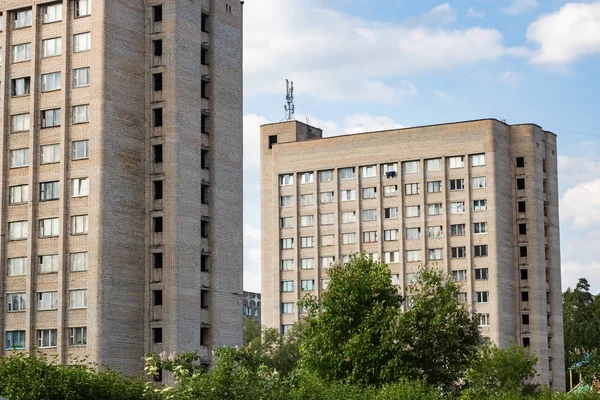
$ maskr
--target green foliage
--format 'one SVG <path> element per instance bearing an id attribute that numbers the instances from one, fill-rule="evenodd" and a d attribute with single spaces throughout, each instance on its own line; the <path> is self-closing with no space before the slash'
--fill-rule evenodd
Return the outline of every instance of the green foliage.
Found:
<path id="1" fill-rule="evenodd" d="M 261 334 L 261 326 L 259 322 L 255 319 L 251 318 L 246 318 L 245 316 L 244 321 L 244 345 L 255 345 L 260 342 Z"/>

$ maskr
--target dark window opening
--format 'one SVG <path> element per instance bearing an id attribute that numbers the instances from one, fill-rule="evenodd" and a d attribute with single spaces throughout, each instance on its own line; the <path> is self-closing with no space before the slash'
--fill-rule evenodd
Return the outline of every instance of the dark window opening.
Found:
<path id="1" fill-rule="evenodd" d="M 208 134 L 209 134 L 208 125 L 209 117 L 207 116 L 202 116 L 201 119 L 201 133 Z"/>
<path id="2" fill-rule="evenodd" d="M 201 308 L 204 309 L 208 309 L 209 305 L 209 291 L 207 290 L 201 290 Z"/>
<path id="3" fill-rule="evenodd" d="M 543 164 L 542 162 L 543 168 L 543 172 L 546 172 L 546 159 L 543 159 Z M 553 153 L 554 155 L 554 150 Z"/>
<path id="4" fill-rule="evenodd" d="M 157 109 L 153 109 L 153 113 L 154 127 L 162 127 L 163 125 L 163 109 L 161 108 L 155 108 Z"/>
<path id="5" fill-rule="evenodd" d="M 204 204 L 209 204 L 208 200 L 209 194 L 209 186 L 204 184 L 202 184 L 201 187 L 201 203 Z"/>
<path id="6" fill-rule="evenodd" d="M 208 66 L 209 65 L 208 58 L 209 60 L 208 49 L 203 47 L 202 47 L 201 50 L 201 64 L 204 65 Z"/>
<path id="7" fill-rule="evenodd" d="M 154 377 L 154 381 L 157 382 L 162 382 L 163 376 L 163 370 L 161 369 L 159 369 Z"/>
<path id="8" fill-rule="evenodd" d="M 163 294 L 162 290 L 154 290 L 153 293 L 153 297 L 154 301 L 153 302 L 155 306 L 158 306 L 163 304 Z"/>
<path id="9" fill-rule="evenodd" d="M 201 97 L 204 99 L 209 99 L 208 92 L 208 88 L 209 82 L 204 80 L 202 80 L 201 83 Z"/>
<path id="10" fill-rule="evenodd" d="M 530 347 L 531 343 L 530 340 L 530 338 L 523 338 L 523 347 Z"/>
<path id="11" fill-rule="evenodd" d="M 521 246 L 520 249 L 520 256 L 523 257 L 527 257 L 528 250 L 527 247 L 523 246 Z"/>
<path id="12" fill-rule="evenodd" d="M 267 148 L 271 149 L 274 144 L 277 144 L 277 139 L 278 141 L 277 135 L 271 135 L 273 136 L 269 136 L 269 141 L 268 145 L 269 147 Z"/>
<path id="13" fill-rule="evenodd" d="M 158 233 L 163 232 L 163 217 L 154 217 L 153 220 L 153 226 L 154 232 Z"/>
<path id="14" fill-rule="evenodd" d="M 522 317 L 522 324 L 525 325 L 529 325 L 529 315 L 527 314 L 523 314 Z"/>
<path id="15" fill-rule="evenodd" d="M 161 144 L 157 145 L 153 145 L 154 161 L 156 163 L 162 163 L 163 161 L 163 145 Z"/>
<path id="16" fill-rule="evenodd" d="M 162 328 L 152 328 L 153 334 L 153 343 L 162 343 Z"/>
<path id="17" fill-rule="evenodd" d="M 163 9 L 162 5 L 152 6 L 153 10 L 153 22 L 161 22 L 163 19 Z"/>
<path id="18" fill-rule="evenodd" d="M 518 212 L 521 213 L 525 213 L 526 211 L 526 202 L 524 201 L 519 201 L 518 204 Z"/>
<path id="19" fill-rule="evenodd" d="M 163 268 L 163 253 L 154 253 L 152 254 L 153 260 L 153 264 L 154 268 Z"/>
<path id="20" fill-rule="evenodd" d="M 161 73 L 157 73 L 153 74 L 153 90 L 156 91 L 162 91 L 163 87 L 163 74 Z"/>
<path id="21" fill-rule="evenodd" d="M 517 157 L 516 160 L 516 167 L 519 168 L 524 168 L 524 157 Z"/>
<path id="22" fill-rule="evenodd" d="M 162 200 L 163 198 L 163 181 L 161 180 L 157 181 L 153 181 L 154 191 L 154 199 L 157 200 Z"/>
<path id="23" fill-rule="evenodd" d="M 201 16 L 201 31 L 205 33 L 208 33 L 208 23 L 209 15 L 205 13 L 202 13 Z"/>
<path id="24" fill-rule="evenodd" d="M 517 179 L 517 189 L 520 190 L 524 190 L 525 188 L 525 180 L 524 178 L 521 178 Z"/>
<path id="25" fill-rule="evenodd" d="M 208 345 L 210 341 L 209 334 L 209 328 L 201 328 L 201 334 L 200 343 L 203 347 L 204 346 Z"/>
<path id="26" fill-rule="evenodd" d="M 201 237 L 204 238 L 208 238 L 209 224 L 209 222 L 207 221 L 201 221 Z"/>
<path id="27" fill-rule="evenodd" d="M 208 272 L 209 270 L 209 256 L 207 255 L 201 255 L 201 271 L 204 272 Z"/>
<path id="28" fill-rule="evenodd" d="M 155 56 L 159 57 L 163 55 L 163 41 L 159 39 L 160 40 L 155 40 L 153 41 L 154 55 Z"/>
<path id="29" fill-rule="evenodd" d="M 527 280 L 528 278 L 528 270 L 526 269 L 522 269 L 521 268 L 520 273 L 521 280 Z"/>
<path id="30" fill-rule="evenodd" d="M 529 300 L 529 292 L 521 292 L 521 301 L 526 302 L 530 301 Z"/>
<path id="31" fill-rule="evenodd" d="M 209 163 L 208 157 L 209 153 L 208 150 L 201 150 L 201 168 L 206 170 L 210 168 L 208 167 Z"/>
<path id="32" fill-rule="evenodd" d="M 521 223 L 520 225 L 519 223 L 519 235 L 526 235 L 527 231 L 527 225 L 525 223 Z"/>

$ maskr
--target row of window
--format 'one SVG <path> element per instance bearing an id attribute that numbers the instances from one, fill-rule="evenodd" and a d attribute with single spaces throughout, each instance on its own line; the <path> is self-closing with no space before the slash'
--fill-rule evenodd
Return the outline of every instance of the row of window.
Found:
<path id="1" fill-rule="evenodd" d="M 14 331 L 6 331 L 6 350 L 24 350 L 26 341 L 26 332 L 23 330 L 18 330 Z M 57 329 L 44 329 L 42 330 L 37 330 L 37 344 L 39 348 L 48 348 L 57 347 Z M 69 346 L 83 346 L 87 345 L 87 327 L 68 328 L 69 340 Z"/>
<path id="2" fill-rule="evenodd" d="M 59 181 L 51 181 L 49 182 L 43 182 L 39 184 L 39 200 L 42 201 L 58 200 L 60 193 L 60 185 Z M 29 185 L 26 184 L 22 185 L 9 186 L 9 205 L 26 204 L 29 200 Z M 71 180 L 71 197 L 84 197 L 89 195 L 89 178 L 75 178 Z"/>
<path id="3" fill-rule="evenodd" d="M 38 270 L 39 274 L 54 273 L 58 272 L 59 262 L 58 254 L 52 254 L 48 255 L 42 255 L 37 257 L 38 261 Z M 16 257 L 7 259 L 7 270 L 8 276 L 25 276 L 28 272 L 28 262 L 27 257 Z M 86 271 L 88 268 L 88 252 L 77 252 L 70 254 L 70 271 L 75 272 Z"/>
<path id="4" fill-rule="evenodd" d="M 407 161 L 402 163 L 403 173 L 417 173 L 420 169 L 420 161 Z M 388 163 L 381 166 L 382 175 L 389 177 L 393 177 L 398 171 L 398 163 Z M 464 156 L 458 156 L 454 157 L 447 157 L 448 163 L 448 168 L 453 169 L 460 168 L 464 168 Z M 377 165 L 360 166 L 362 178 L 377 177 Z M 355 167 L 339 168 L 339 180 L 355 179 Z M 438 171 L 442 169 L 442 158 L 425 160 L 427 171 Z M 471 167 L 485 166 L 485 154 L 471 155 Z M 299 179 L 301 184 L 309 184 L 314 182 L 314 173 L 311 172 L 298 173 Z M 328 182 L 334 180 L 334 170 L 326 170 L 324 171 L 319 171 L 319 177 L 321 182 Z M 281 186 L 293 185 L 294 181 L 294 174 L 281 174 L 279 180 Z"/>
<path id="5" fill-rule="evenodd" d="M 58 309 L 58 292 L 54 291 L 47 292 L 37 292 L 37 310 L 40 311 L 54 310 Z M 87 289 L 69 290 L 69 309 L 76 309 L 87 308 L 88 302 L 88 298 Z M 11 293 L 7 295 L 7 312 L 21 312 L 26 311 L 26 293 Z"/>
<path id="6" fill-rule="evenodd" d="M 57 163 L 61 161 L 61 157 L 60 144 L 52 144 L 50 145 L 45 145 L 40 147 L 40 164 L 46 164 Z M 15 168 L 28 167 L 30 160 L 30 149 L 27 148 L 10 150 L 9 165 L 10 168 Z M 84 140 L 82 141 L 76 141 L 72 142 L 72 160 L 80 160 L 89 158 L 89 140 Z"/>
<path id="7" fill-rule="evenodd" d="M 62 21 L 63 13 L 63 6 L 62 1 L 59 2 L 42 5 L 42 20 L 44 24 L 53 23 Z M 12 12 L 12 25 L 13 29 L 20 29 L 32 26 L 32 8 L 28 8 Z M 74 5 L 73 8 L 75 18 L 79 18 L 89 16 L 91 13 L 91 0 L 73 0 Z M 0 31 L 3 31 L 3 23 L 2 16 L 0 13 Z"/>
<path id="8" fill-rule="evenodd" d="M 40 116 L 40 124 L 42 128 L 56 127 L 61 125 L 61 109 L 59 108 L 42 110 Z M 31 127 L 31 113 L 23 113 L 21 114 L 16 114 L 11 116 L 11 133 L 15 133 L 29 131 Z M 72 109 L 72 125 L 90 122 L 90 111 L 89 104 L 73 106 Z"/>
<path id="9" fill-rule="evenodd" d="M 48 58 L 62 55 L 62 38 L 59 37 L 42 40 L 42 58 Z M 16 44 L 11 47 L 13 64 L 22 62 L 31 61 L 32 57 L 32 43 L 23 43 L 19 44 Z M 74 53 L 89 51 L 91 48 L 91 32 L 86 32 L 73 35 L 73 49 Z M 2 50 L 0 47 L 0 55 L 2 54 Z M 73 70 L 78 72 L 78 69 Z M 88 76 L 89 74 L 89 67 L 88 69 Z"/>
<path id="10" fill-rule="evenodd" d="M 55 237 L 59 236 L 59 220 L 58 216 L 53 218 L 45 218 L 39 220 L 39 224 L 38 237 L 41 238 Z M 24 240 L 28 238 L 28 221 L 16 221 L 8 223 L 9 233 L 9 240 Z M 71 216 L 71 235 L 88 234 L 88 215 Z"/>

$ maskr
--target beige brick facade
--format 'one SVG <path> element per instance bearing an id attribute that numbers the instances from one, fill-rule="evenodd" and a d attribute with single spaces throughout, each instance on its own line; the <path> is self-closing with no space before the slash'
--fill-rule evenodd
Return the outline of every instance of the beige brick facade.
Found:
<path id="1" fill-rule="evenodd" d="M 43 350 L 67 363 L 71 356 L 89 355 L 92 362 L 107 363 L 128 373 L 140 373 L 144 352 L 199 351 L 207 362 L 212 347 L 242 344 L 242 4 L 238 1 L 208 0 L 107 0 L 77 1 L 3 0 L 0 4 L 2 19 L 0 68 L 2 123 L 0 210 L 2 273 L 0 277 L 0 329 L 5 342 L 33 352 L 42 338 Z M 55 91 L 42 91 L 42 74 L 61 72 L 61 84 Z M 58 144 L 61 152 L 53 163 L 41 163 L 42 146 Z M 60 123 L 44 128 L 42 111 L 60 109 Z M 11 92 L 22 76 L 30 78 L 29 93 L 18 97 Z M 75 123 L 73 106 L 89 105 L 89 121 Z M 72 179 L 87 178 L 89 188 L 84 195 L 75 197 Z M 41 238 L 40 219 L 59 218 L 48 237 Z M 70 301 L 72 290 L 87 290 L 87 303 L 80 307 Z M 89 68 L 89 84 L 75 86 L 75 69 Z M 46 39 L 61 38 L 61 52 L 48 57 Z M 49 201 L 42 200 L 41 183 L 59 182 Z M 88 141 L 88 153 L 74 157 L 73 142 Z M 79 235 L 73 217 L 86 215 L 88 230 Z M 15 202 L 14 187 L 27 184 L 28 197 Z M 28 162 L 17 165 L 18 149 L 29 149 Z M 71 340 L 72 328 L 86 328 L 86 342 L 78 336 Z M 87 269 L 77 272 L 74 265 L 80 257 L 87 258 Z M 55 256 L 50 263 L 47 271 L 40 266 L 40 256 Z M 38 302 L 40 292 L 56 292 L 56 301 L 49 295 Z M 29 114 L 29 127 L 19 123 L 21 114 Z M 85 38 L 76 35 L 90 32 L 89 50 Z M 17 268 L 18 261 L 26 258 L 25 268 Z M 27 227 L 27 237 L 14 236 Z M 48 298 L 50 310 L 40 310 Z M 11 352 L 3 344 L 0 356 Z M 29 50 L 13 46 L 30 43 Z M 14 62 L 23 51 L 25 61 Z M 82 51 L 75 51 L 75 42 L 82 45 Z M 26 129 L 13 130 L 13 123 Z M 15 18 L 25 26 L 15 27 Z"/>
<path id="2" fill-rule="evenodd" d="M 325 138 L 321 130 L 296 121 L 261 126 L 262 324 L 284 331 L 303 314 L 294 303 L 308 293 L 319 295 L 327 287 L 327 269 L 331 262 L 344 262 L 348 254 L 363 251 L 386 262 L 390 267 L 394 281 L 402 288 L 422 263 L 436 264 L 454 277 L 462 288 L 461 299 L 483 316 L 480 322 L 482 333 L 501 346 L 514 342 L 530 346 L 539 356 L 538 370 L 541 381 L 558 389 L 565 389 L 561 297 L 556 136 L 532 124 L 510 126 L 496 120 L 482 120 Z"/>

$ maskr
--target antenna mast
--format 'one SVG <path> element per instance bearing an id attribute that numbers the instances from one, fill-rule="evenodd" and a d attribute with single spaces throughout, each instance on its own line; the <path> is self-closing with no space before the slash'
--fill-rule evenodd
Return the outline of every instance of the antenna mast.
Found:
<path id="1" fill-rule="evenodd" d="M 294 100 L 294 93 L 293 81 L 291 82 L 286 78 L 286 98 L 287 106 L 283 106 L 286 112 L 285 120 L 288 121 L 294 120 L 295 109 Z"/>

